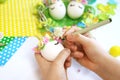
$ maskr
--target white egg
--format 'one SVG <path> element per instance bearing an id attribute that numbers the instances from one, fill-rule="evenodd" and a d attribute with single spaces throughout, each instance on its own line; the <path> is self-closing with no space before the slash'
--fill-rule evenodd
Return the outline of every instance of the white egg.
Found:
<path id="1" fill-rule="evenodd" d="M 80 2 L 72 1 L 71 1 L 68 6 L 67 9 L 68 16 L 73 19 L 76 19 L 80 17 L 84 12 L 84 4 L 83 6 Z"/>
<path id="2" fill-rule="evenodd" d="M 41 55 L 47 60 L 50 61 L 54 61 L 59 54 L 64 48 L 62 44 L 61 43 L 57 43 L 57 41 L 50 41 L 52 42 L 48 42 L 41 51 Z"/>
<path id="3" fill-rule="evenodd" d="M 55 3 L 49 6 L 49 12 L 52 18 L 56 20 L 60 20 L 63 19 L 66 13 L 66 9 L 64 3 L 61 1 L 56 1 Z"/>

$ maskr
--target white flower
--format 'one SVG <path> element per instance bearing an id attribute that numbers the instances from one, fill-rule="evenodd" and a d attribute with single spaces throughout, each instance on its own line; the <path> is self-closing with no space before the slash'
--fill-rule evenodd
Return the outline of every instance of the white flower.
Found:
<path id="1" fill-rule="evenodd" d="M 54 30 L 54 35 L 57 37 L 62 37 L 62 36 L 64 33 L 62 28 L 60 27 L 56 27 Z"/>

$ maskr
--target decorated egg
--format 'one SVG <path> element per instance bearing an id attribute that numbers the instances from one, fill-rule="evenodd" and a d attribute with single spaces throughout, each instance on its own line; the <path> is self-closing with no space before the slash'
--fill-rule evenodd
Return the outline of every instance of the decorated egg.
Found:
<path id="1" fill-rule="evenodd" d="M 49 7 L 49 12 L 52 18 L 56 20 L 60 20 L 63 19 L 66 13 L 66 9 L 64 3 L 60 0 L 57 1 L 51 5 Z"/>
<path id="2" fill-rule="evenodd" d="M 80 17 L 84 12 L 84 5 L 79 2 L 75 1 L 71 1 L 68 6 L 67 9 L 68 16 L 73 19 L 76 19 Z"/>
<path id="3" fill-rule="evenodd" d="M 120 46 L 112 46 L 109 51 L 110 52 L 110 56 L 111 55 L 114 57 L 120 56 Z"/>
<path id="4" fill-rule="evenodd" d="M 59 54 L 64 48 L 62 44 L 57 42 L 58 41 L 51 41 L 46 44 L 45 45 L 43 49 L 41 50 L 41 54 L 46 60 L 50 61 L 54 61 Z"/>

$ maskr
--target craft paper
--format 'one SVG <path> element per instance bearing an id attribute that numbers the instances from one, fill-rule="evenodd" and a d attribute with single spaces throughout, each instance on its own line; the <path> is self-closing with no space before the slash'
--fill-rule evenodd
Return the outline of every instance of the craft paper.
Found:
<path id="1" fill-rule="evenodd" d="M 8 61 L 15 53 L 22 45 L 25 41 L 26 41 L 27 37 L 5 37 L 1 40 L 0 41 L 1 43 L 5 43 L 7 45 L 5 46 L 0 47 L 0 66 L 1 66 L 5 65 Z"/>

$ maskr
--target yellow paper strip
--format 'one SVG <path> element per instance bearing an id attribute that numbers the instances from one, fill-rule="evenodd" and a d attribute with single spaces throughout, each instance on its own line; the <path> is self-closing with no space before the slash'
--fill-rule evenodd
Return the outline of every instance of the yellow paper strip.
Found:
<path id="1" fill-rule="evenodd" d="M 35 0 L 6 0 L 6 2 L 2 4 L 0 4 L 0 32 L 3 32 L 4 36 L 34 36 L 34 35 L 36 31 L 36 27 L 34 19 L 34 17 L 31 12 L 33 11 L 31 11 L 32 7 L 32 3 L 33 4 Z"/>

